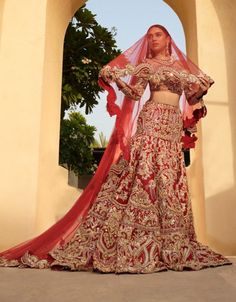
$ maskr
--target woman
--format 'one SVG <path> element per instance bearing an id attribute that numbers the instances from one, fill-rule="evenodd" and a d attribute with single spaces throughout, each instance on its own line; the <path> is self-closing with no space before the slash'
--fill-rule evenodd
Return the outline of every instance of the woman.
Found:
<path id="1" fill-rule="evenodd" d="M 136 43 L 101 70 L 99 80 L 100 85 L 108 91 L 107 108 L 110 115 L 116 115 L 116 122 L 108 146 L 95 175 L 73 207 L 64 217 L 49 229 L 39 236 L 1 253 L 0 266 L 9 266 L 78 270 L 91 270 L 101 272 L 111 272 L 150 273 L 169 269 L 179 271 L 186 269 L 197 270 L 212 266 L 232 264 L 228 259 L 198 242 L 195 234 L 190 197 L 183 157 L 182 148 L 194 147 L 196 138 L 196 122 L 207 114 L 202 98 L 214 81 L 189 60 L 177 47 L 166 29 L 159 24 L 150 27 L 145 35 Z M 151 97 L 145 100 L 145 90 L 149 84 Z"/>

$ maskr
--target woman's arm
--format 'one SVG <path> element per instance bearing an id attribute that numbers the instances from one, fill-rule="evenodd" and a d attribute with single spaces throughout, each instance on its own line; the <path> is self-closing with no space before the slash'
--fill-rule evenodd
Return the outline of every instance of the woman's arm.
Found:
<path id="1" fill-rule="evenodd" d="M 99 75 L 100 76 L 104 79 L 103 80 L 109 83 L 112 82 L 121 77 L 124 77 L 128 75 L 132 75 L 134 73 L 135 67 L 135 66 L 131 64 L 127 64 L 125 68 L 111 67 L 108 65 L 105 66 L 100 70 Z"/>
<path id="2" fill-rule="evenodd" d="M 126 83 L 120 79 L 118 79 L 117 78 L 116 83 L 119 89 L 120 90 L 127 96 L 132 99 L 138 101 L 142 96 L 147 85 L 148 81 L 146 78 L 139 77 L 136 83 L 136 84 L 131 85 Z"/>
<path id="3" fill-rule="evenodd" d="M 199 103 L 204 104 L 203 97 L 207 93 L 209 88 L 214 84 L 214 80 L 211 77 L 204 73 L 198 74 L 200 75 L 196 75 L 189 73 L 188 73 L 184 82 L 184 92 L 187 100 L 190 105 L 193 105 Z"/>
<path id="4" fill-rule="evenodd" d="M 189 104 L 192 105 L 199 103 L 203 106 L 204 102 L 202 98 L 207 92 L 210 87 L 214 84 L 214 80 L 209 76 L 202 71 L 198 74 L 194 74 L 187 70 L 179 60 L 174 61 L 174 66 L 180 73 L 182 85 L 186 98 Z"/>
<path id="5" fill-rule="evenodd" d="M 112 68 L 108 66 L 106 66 L 100 71 L 100 75 L 103 79 L 105 81 L 109 83 L 114 81 L 117 85 L 118 89 L 122 91 L 125 95 L 134 100 L 139 100 L 144 92 L 145 89 L 148 83 L 148 79 L 149 71 L 147 64 L 143 63 L 142 63 L 136 66 L 129 64 L 127 64 L 125 68 L 121 69 L 116 67 Z M 133 75 L 134 80 L 132 84 L 131 83 L 129 84 L 125 82 L 120 78 L 129 75 Z"/>

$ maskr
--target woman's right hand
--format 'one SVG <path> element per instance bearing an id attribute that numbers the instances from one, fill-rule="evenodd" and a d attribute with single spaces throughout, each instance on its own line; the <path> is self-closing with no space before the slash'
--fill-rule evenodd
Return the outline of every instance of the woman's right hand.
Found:
<path id="1" fill-rule="evenodd" d="M 108 66 L 104 66 L 101 70 L 100 69 L 99 76 L 101 76 L 104 81 L 108 83 L 112 81 L 113 80 L 112 77 L 111 67 L 107 65 Z"/>

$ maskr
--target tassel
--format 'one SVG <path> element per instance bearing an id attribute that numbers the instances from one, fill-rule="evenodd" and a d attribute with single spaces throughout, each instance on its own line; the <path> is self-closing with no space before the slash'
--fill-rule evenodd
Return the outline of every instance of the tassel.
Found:
<path id="1" fill-rule="evenodd" d="M 183 144 L 183 149 L 195 148 L 195 143 L 198 138 L 197 138 L 195 134 L 191 134 L 189 131 L 185 130 L 185 134 L 182 136 L 181 141 Z"/>

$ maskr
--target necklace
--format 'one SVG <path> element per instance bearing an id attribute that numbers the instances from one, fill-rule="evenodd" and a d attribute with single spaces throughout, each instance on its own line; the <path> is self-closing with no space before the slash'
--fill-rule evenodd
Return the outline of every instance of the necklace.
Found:
<path id="1" fill-rule="evenodd" d="M 156 57 L 152 58 L 152 60 L 157 62 L 160 63 L 169 65 L 173 64 L 174 60 L 173 56 L 171 56 L 167 57 L 167 58 L 163 56 L 164 57 L 158 57 L 160 58 Z"/>

